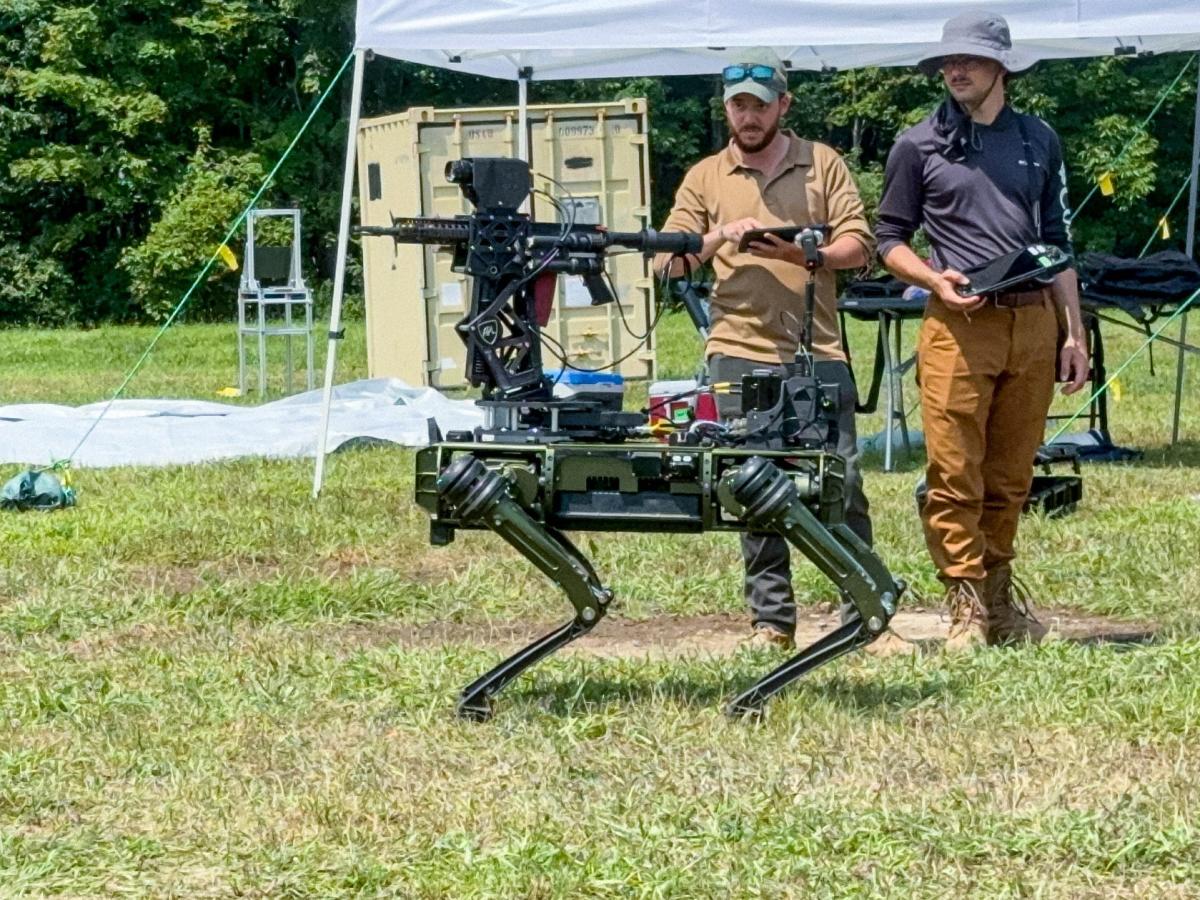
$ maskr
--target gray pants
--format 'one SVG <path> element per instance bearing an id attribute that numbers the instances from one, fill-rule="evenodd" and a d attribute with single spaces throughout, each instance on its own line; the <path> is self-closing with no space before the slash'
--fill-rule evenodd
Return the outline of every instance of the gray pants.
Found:
<path id="1" fill-rule="evenodd" d="M 790 550 L 786 540 L 776 535 L 759 535 L 744 533 L 741 538 L 745 568 L 744 593 L 755 624 L 767 624 L 792 635 L 796 627 L 796 610 L 791 581 Z M 848 364 L 835 360 L 817 360 L 815 374 L 821 383 L 838 385 L 839 392 L 837 453 L 845 459 L 845 518 L 850 529 L 870 546 L 873 542 L 872 527 L 860 469 L 855 420 L 856 393 Z M 741 377 L 757 369 L 770 369 L 784 372 L 784 368 L 715 353 L 709 360 L 710 381 L 740 383 Z M 718 414 L 723 418 L 739 417 L 742 413 L 740 394 L 717 394 Z M 843 599 L 841 607 L 843 621 L 854 608 Z"/>

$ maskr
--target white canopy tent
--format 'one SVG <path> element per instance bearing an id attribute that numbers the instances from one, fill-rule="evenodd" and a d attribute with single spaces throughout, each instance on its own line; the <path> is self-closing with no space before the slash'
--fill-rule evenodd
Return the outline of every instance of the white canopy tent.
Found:
<path id="1" fill-rule="evenodd" d="M 728 55 L 718 48 L 772 46 L 795 70 L 910 65 L 939 36 L 945 19 L 971 8 L 1000 12 L 1008 20 L 1015 44 L 1043 59 L 1107 55 L 1119 46 L 1158 53 L 1200 47 L 1200 10 L 1195 0 L 1006 0 L 984 3 L 949 0 L 704 0 L 614 0 L 586 5 L 575 0 L 502 0 L 490 3 L 450 2 L 446 0 L 358 0 L 356 47 L 386 56 L 488 76 L 516 79 L 526 67 L 534 79 L 567 79 L 715 73 Z"/>
<path id="2" fill-rule="evenodd" d="M 701 0 L 613 0 L 595 5 L 571 0 L 357 0 L 354 77 L 330 328 L 331 336 L 340 330 L 363 71 L 368 53 L 475 74 L 518 81 L 520 108 L 524 111 L 528 81 L 717 73 L 734 48 L 771 46 L 795 71 L 912 65 L 939 36 L 945 19 L 971 9 L 999 12 L 1008 20 L 1015 45 L 1040 59 L 1200 50 L 1200 4 L 1195 0 L 1001 0 L 980 3 L 957 0 Z M 336 341 L 330 338 L 325 377 L 326 410 L 319 435 L 313 494 L 319 494 L 324 470 L 328 408 L 336 363 Z M 1200 155 L 1200 79 L 1197 86 L 1197 127 L 1189 212 L 1188 252 L 1193 250 L 1197 196 L 1196 166 Z M 523 154 L 526 129 L 519 128 Z"/>

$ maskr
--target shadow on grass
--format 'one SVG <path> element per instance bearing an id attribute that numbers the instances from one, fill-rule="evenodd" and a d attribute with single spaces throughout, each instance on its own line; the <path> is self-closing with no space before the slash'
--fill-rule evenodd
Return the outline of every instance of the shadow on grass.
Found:
<path id="1" fill-rule="evenodd" d="M 1085 468 L 1093 466 L 1104 467 L 1167 468 L 1181 467 L 1190 468 L 1200 468 L 1200 440 L 1184 439 L 1171 446 L 1157 446 L 1147 449 L 1118 441 L 1114 442 L 1119 446 L 1138 451 L 1140 455 L 1133 459 L 1113 461 L 1081 459 Z M 893 469 L 889 472 L 884 472 L 884 454 L 877 450 L 865 450 L 860 457 L 859 466 L 863 472 L 873 474 L 901 474 L 924 471 L 927 461 L 924 447 L 914 447 L 911 453 L 906 453 L 900 445 L 893 449 Z M 1065 474 L 1068 469 L 1056 467 L 1057 472 Z"/>
<path id="2" fill-rule="evenodd" d="M 497 703 L 534 704 L 553 716 L 572 717 L 616 705 L 633 707 L 659 701 L 691 708 L 724 709 L 726 703 L 746 690 L 781 662 L 782 658 L 747 654 L 736 657 L 719 671 L 710 669 L 668 673 L 657 678 L 655 672 L 616 674 L 598 669 L 522 684 L 497 696 Z M 823 680 L 810 674 L 798 679 L 765 703 L 765 710 L 784 701 L 832 705 L 840 709 L 869 714 L 897 712 L 913 708 L 933 698 L 959 693 L 955 680 L 944 673 L 909 675 L 901 681 L 876 671 L 858 678 L 837 674 Z"/>
<path id="3" fill-rule="evenodd" d="M 1140 450 L 1141 455 L 1133 460 L 1117 463 L 1091 463 L 1097 465 L 1124 465 L 1142 468 L 1170 468 L 1177 467 L 1200 468 L 1200 440 L 1181 440 L 1172 446 L 1158 446 L 1143 450 L 1132 445 L 1130 449 Z"/>
<path id="4" fill-rule="evenodd" d="M 1144 627 L 1132 626 L 1127 630 L 1116 630 L 1111 627 L 1100 626 L 1094 631 L 1085 630 L 1068 635 L 1059 635 L 1054 639 L 1066 644 L 1083 647 L 1098 647 L 1111 645 L 1115 650 L 1132 649 L 1138 647 L 1162 643 L 1166 639 L 1157 627 Z M 913 641 L 919 648 L 922 656 L 932 655 L 940 652 L 944 643 L 942 639 L 921 638 Z M 990 650 L 1001 651 L 1008 649 L 1017 649 L 1019 645 L 989 647 Z"/>
<path id="5" fill-rule="evenodd" d="M 866 450 L 861 454 L 859 464 L 861 470 L 866 473 L 885 475 L 902 474 L 924 471 L 927 463 L 924 447 L 914 447 L 911 452 L 906 452 L 900 444 L 893 448 L 892 470 L 885 472 L 884 467 L 885 456 L 883 452 L 878 450 Z"/>
<path id="6" fill-rule="evenodd" d="M 1089 634 L 1080 634 L 1062 638 L 1064 642 L 1078 646 L 1098 647 L 1111 645 L 1116 650 L 1128 649 L 1160 643 L 1161 639 L 1159 633 L 1156 629 L 1136 629 L 1122 632 L 1105 631 Z"/>

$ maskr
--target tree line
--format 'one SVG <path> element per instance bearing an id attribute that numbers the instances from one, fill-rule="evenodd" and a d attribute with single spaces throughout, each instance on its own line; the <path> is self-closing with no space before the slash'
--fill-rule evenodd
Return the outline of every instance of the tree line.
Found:
<path id="1" fill-rule="evenodd" d="M 0 18 L 0 323 L 52 325 L 160 321 L 170 313 L 241 209 L 282 154 L 353 45 L 354 4 L 296 0 L 92 0 L 88 2 L 5 0 Z M 1151 250 L 1183 247 L 1186 193 L 1163 228 L 1162 218 L 1190 169 L 1195 65 L 1179 79 L 1146 129 L 1141 123 L 1190 58 L 1185 54 L 1047 62 L 1011 83 L 1013 106 L 1043 116 L 1060 132 L 1066 150 L 1072 202 L 1077 203 L 1109 172 L 1114 193 L 1095 196 L 1073 225 L 1077 248 L 1135 256 L 1150 239 Z M 788 126 L 804 136 L 830 143 L 847 155 L 870 210 L 878 197 L 886 155 L 897 133 L 925 116 L 943 93 L 939 84 L 907 68 L 793 74 Z M 685 169 L 726 141 L 717 76 L 532 83 L 530 103 L 580 102 L 639 96 L 649 99 L 654 219 L 661 223 Z M 306 268 L 321 297 L 327 297 L 332 273 L 350 91 L 346 75 L 263 197 L 263 205 L 297 205 L 304 211 Z M 369 64 L 364 89 L 364 116 L 382 115 L 415 106 L 513 105 L 515 83 L 389 60 Z M 236 273 L 216 268 L 189 303 L 188 316 L 214 318 L 230 316 Z"/>

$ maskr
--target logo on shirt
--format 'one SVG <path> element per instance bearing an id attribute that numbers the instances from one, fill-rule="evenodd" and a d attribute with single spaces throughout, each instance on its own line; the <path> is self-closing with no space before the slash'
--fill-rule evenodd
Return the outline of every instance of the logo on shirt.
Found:
<path id="1" fill-rule="evenodd" d="M 1067 174 L 1064 161 L 1060 168 L 1059 175 L 1061 187 L 1058 200 L 1063 211 L 1063 219 L 1067 240 L 1071 241 L 1071 226 L 1073 222 L 1074 214 L 1069 205 L 1067 186 Z"/>

